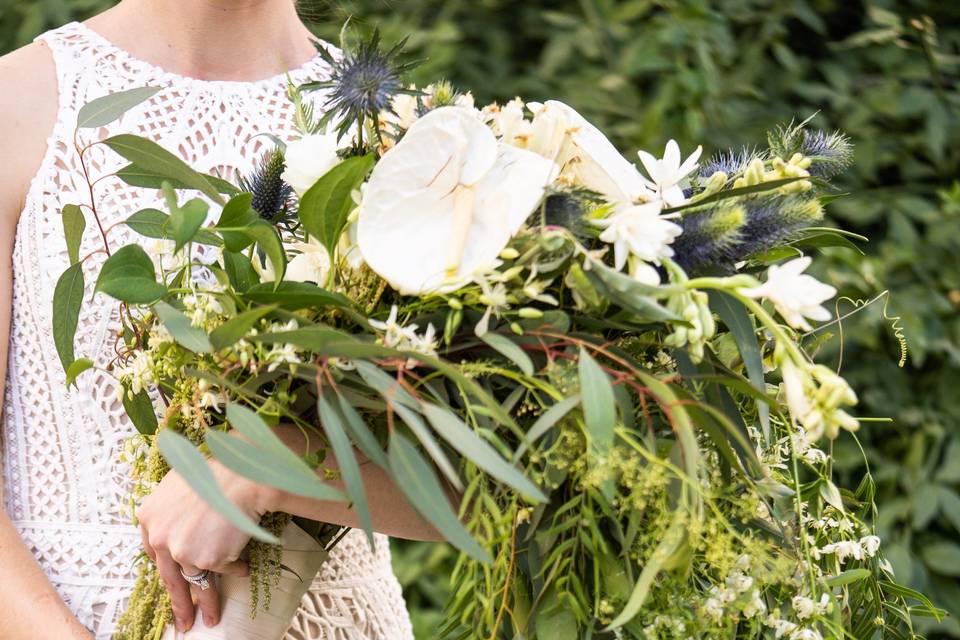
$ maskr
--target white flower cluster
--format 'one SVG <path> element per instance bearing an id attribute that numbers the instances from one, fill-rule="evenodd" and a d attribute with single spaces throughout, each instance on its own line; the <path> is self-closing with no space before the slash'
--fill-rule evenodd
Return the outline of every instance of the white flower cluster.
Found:
<path id="1" fill-rule="evenodd" d="M 433 324 L 428 324 L 427 328 L 423 334 L 417 333 L 418 325 L 412 324 L 404 326 L 398 322 L 398 307 L 394 304 L 386 321 L 368 320 L 371 327 L 381 332 L 378 341 L 386 347 L 415 352 L 430 357 L 436 357 L 437 353 L 438 341 Z M 416 366 L 417 362 L 415 358 L 409 358 L 407 365 L 411 367 Z"/>
<path id="2" fill-rule="evenodd" d="M 812 261 L 810 257 L 801 257 L 786 262 L 780 265 L 769 266 L 766 282 L 756 287 L 740 289 L 740 293 L 751 298 L 765 298 L 773 303 L 777 311 L 791 327 L 810 331 L 811 327 L 805 318 L 821 321 L 831 320 L 831 313 L 821 304 L 836 295 L 836 289 L 819 281 L 812 276 L 803 273 L 810 265 Z"/>

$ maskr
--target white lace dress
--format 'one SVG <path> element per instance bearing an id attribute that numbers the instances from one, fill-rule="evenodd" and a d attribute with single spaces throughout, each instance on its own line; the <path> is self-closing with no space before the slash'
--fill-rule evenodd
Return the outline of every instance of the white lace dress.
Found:
<path id="1" fill-rule="evenodd" d="M 129 55 L 83 24 L 73 23 L 39 36 L 52 50 L 59 82 L 59 114 L 40 168 L 31 184 L 17 229 L 13 261 L 13 314 L 2 430 L 5 509 L 66 603 L 99 640 L 110 638 L 133 584 L 134 560 L 140 550 L 140 536 L 130 522 L 127 466 L 119 460 L 125 440 L 136 432 L 116 399 L 115 384 L 108 375 L 83 375 L 77 389 L 67 389 L 52 337 L 51 315 L 53 286 L 68 263 L 59 210 L 63 204 L 90 202 L 73 137 L 77 113 L 82 104 L 107 93 L 143 86 L 163 87 L 156 95 L 104 129 L 81 131 L 80 145 L 122 132 L 149 137 L 200 170 L 232 178 L 234 170 L 248 171 L 269 141 L 258 133 L 270 132 L 288 138 L 292 135 L 284 74 L 258 82 L 202 81 L 172 74 Z M 399 585 L 392 572 L 387 537 L 377 536 L 376 552 L 371 552 L 361 532 L 352 532 L 338 545 L 307 596 L 287 637 L 296 640 L 411 639 L 412 631 Z M 161 205 L 156 191 L 130 188 L 111 174 L 125 162 L 101 145 L 87 151 L 87 171 L 96 184 L 94 193 L 105 229 L 140 209 Z M 77 356 L 90 357 L 102 365 L 110 359 L 117 325 L 115 304 L 103 294 L 84 304 L 77 333 Z M 317 56 L 289 74 L 295 82 L 321 76 L 326 66 Z M 93 252 L 101 242 L 89 214 L 80 256 Z M 111 241 L 121 244 L 140 239 L 121 224 L 110 231 Z M 91 300 L 94 262 L 90 264 L 85 301 Z"/>

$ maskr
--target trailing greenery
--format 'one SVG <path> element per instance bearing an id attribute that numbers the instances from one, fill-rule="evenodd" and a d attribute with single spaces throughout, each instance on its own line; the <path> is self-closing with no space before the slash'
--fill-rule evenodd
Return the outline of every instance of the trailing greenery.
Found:
<path id="1" fill-rule="evenodd" d="M 742 131 L 759 132 L 791 115 L 800 120 L 820 110 L 813 122 L 820 128 L 845 130 L 857 147 L 856 163 L 839 181 L 850 196 L 831 205 L 832 215 L 872 239 L 861 257 L 839 252 L 823 275 L 854 300 L 871 300 L 889 286 L 891 294 L 845 322 L 844 373 L 860 394 L 862 414 L 892 416 L 896 425 L 868 424 L 859 434 L 869 456 L 884 519 L 876 524 L 899 579 L 925 591 L 955 615 L 938 627 L 938 633 L 960 638 L 960 587 L 955 574 L 960 566 L 960 397 L 954 392 L 960 384 L 960 262 L 956 258 L 960 228 L 960 187 L 952 182 L 958 174 L 960 5 L 939 0 L 789 1 L 757 0 L 557 0 L 520 3 L 507 0 L 309 1 L 303 11 L 318 21 L 317 32 L 333 42 L 346 15 L 364 29 L 380 28 L 389 43 L 412 33 L 408 46 L 424 62 L 414 75 L 431 79 L 441 74 L 478 92 L 480 101 L 556 96 L 573 105 L 614 135 L 623 148 L 635 148 L 673 136 L 687 149 L 692 141 L 704 142 L 711 151 L 738 141 Z M 447 570 L 439 548 L 408 544 L 394 557 L 421 637 L 432 637 Z M 100 0 L 45 0 L 41 2 L 12 1 L 0 6 L 0 51 L 21 45 L 44 29 L 87 16 L 113 3 Z M 860 456 L 840 448 L 835 452 L 839 469 L 854 478 L 864 473 Z M 900 370 L 895 315 L 911 349 L 906 366 Z M 834 340 L 823 345 L 825 361 L 839 359 Z"/>

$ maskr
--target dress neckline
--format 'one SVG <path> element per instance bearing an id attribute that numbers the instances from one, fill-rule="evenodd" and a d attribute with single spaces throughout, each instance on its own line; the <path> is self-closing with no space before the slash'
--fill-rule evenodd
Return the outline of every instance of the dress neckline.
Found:
<path id="1" fill-rule="evenodd" d="M 323 71 L 327 66 L 319 52 L 302 64 L 296 67 L 263 79 L 247 81 L 239 80 L 218 80 L 202 79 L 169 71 L 158 65 L 139 58 L 117 45 L 94 29 L 84 23 L 76 21 L 68 25 L 79 32 L 115 57 L 149 75 L 178 84 L 192 85 L 196 88 L 208 87 L 212 89 L 259 89 L 285 85 L 288 79 L 294 83 L 306 79 L 309 73 Z M 328 42 L 317 39 L 319 43 L 328 48 L 334 48 Z"/>

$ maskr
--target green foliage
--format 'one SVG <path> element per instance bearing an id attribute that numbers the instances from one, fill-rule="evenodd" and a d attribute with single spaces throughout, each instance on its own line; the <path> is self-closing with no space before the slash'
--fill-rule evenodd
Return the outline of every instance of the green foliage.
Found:
<path id="1" fill-rule="evenodd" d="M 303 12 L 317 22 L 316 32 L 337 43 L 341 24 L 348 15 L 366 31 L 378 26 L 388 43 L 410 34 L 408 47 L 422 63 L 413 75 L 423 81 L 445 75 L 458 85 L 481 91 L 478 100 L 555 97 L 567 101 L 616 137 L 624 148 L 640 147 L 673 136 L 687 149 L 701 142 L 711 151 L 755 135 L 791 116 L 801 120 L 819 110 L 813 125 L 844 130 L 857 148 L 855 162 L 842 187 L 851 194 L 830 207 L 846 226 L 871 237 L 864 256 L 838 251 L 826 274 L 844 293 L 859 301 L 891 288 L 889 315 L 882 300 L 844 322 L 843 372 L 860 393 L 862 414 L 894 417 L 894 425 L 866 424 L 860 435 L 870 460 L 883 518 L 877 524 L 899 580 L 925 591 L 954 614 L 937 631 L 960 638 L 960 586 L 944 558 L 954 556 L 960 528 L 960 426 L 960 260 L 956 259 L 960 232 L 960 150 L 958 67 L 960 6 L 938 0 L 791 0 L 559 0 L 519 3 L 509 0 L 410 0 L 400 3 L 377 0 L 303 1 Z M 404 543 L 395 559 L 419 637 L 433 637 L 453 555 L 440 547 Z M 13 49 L 47 28 L 88 16 L 114 3 L 107 0 L 47 0 L 5 3 L 0 10 L 0 51 Z M 838 469 L 854 478 L 864 471 L 854 442 L 842 438 L 835 451 Z M 903 370 L 897 367 L 899 344 L 889 318 L 898 315 L 912 355 Z M 839 362 L 836 338 L 822 347 Z"/>

